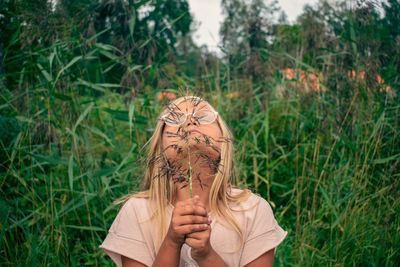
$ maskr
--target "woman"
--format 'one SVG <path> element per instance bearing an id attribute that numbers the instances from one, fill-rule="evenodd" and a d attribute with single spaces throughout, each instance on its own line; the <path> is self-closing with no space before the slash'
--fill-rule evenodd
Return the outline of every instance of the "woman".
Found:
<path id="1" fill-rule="evenodd" d="M 189 96 L 179 98 L 172 102 L 161 115 L 154 133 L 149 142 L 149 159 L 142 192 L 134 195 L 127 200 L 121 209 L 111 227 L 108 234 L 101 247 L 115 262 L 119 266 L 245 266 L 249 267 L 266 266 L 273 266 L 274 250 L 282 242 L 287 233 L 278 226 L 268 202 L 247 190 L 241 190 L 233 186 L 235 179 L 232 137 L 225 123 L 209 103 L 199 97 Z"/>

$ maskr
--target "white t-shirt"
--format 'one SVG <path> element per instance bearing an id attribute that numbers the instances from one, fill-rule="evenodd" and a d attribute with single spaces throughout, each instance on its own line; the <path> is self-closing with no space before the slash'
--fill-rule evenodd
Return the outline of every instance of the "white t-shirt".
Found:
<path id="1" fill-rule="evenodd" d="M 213 248 L 225 262 L 228 266 L 237 267 L 246 265 L 268 251 L 276 247 L 283 241 L 287 234 L 277 223 L 275 219 L 271 208 L 267 201 L 254 193 L 248 199 L 233 207 L 234 210 L 245 210 L 243 211 L 232 212 L 242 229 L 243 235 L 243 245 L 238 249 L 239 236 L 235 231 L 226 227 L 215 220 L 212 213 L 211 216 L 212 220 L 210 242 Z M 156 258 L 156 251 L 154 241 L 154 222 L 150 221 L 149 200 L 145 198 L 130 198 L 123 206 L 119 212 L 112 225 L 106 238 L 100 247 L 113 259 L 117 266 L 122 266 L 121 255 L 133 259 L 150 267 Z M 198 266 L 196 262 L 192 260 L 188 257 L 188 252 L 189 246 L 184 244 L 181 250 L 180 267 L 191 266 Z M 172 215 L 173 206 L 169 205 L 166 210 L 166 221 L 168 225 Z"/>

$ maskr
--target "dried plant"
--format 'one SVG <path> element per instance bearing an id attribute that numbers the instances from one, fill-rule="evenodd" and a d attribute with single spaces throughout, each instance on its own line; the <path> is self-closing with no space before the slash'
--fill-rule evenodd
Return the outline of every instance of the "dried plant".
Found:
<path id="1" fill-rule="evenodd" d="M 180 189 L 185 188 L 189 186 L 190 197 L 193 197 L 193 181 L 198 182 L 202 189 L 208 186 L 203 180 L 199 172 L 194 175 L 194 170 L 200 168 L 208 168 L 215 174 L 222 171 L 220 161 L 220 154 L 221 150 L 219 144 L 232 141 L 228 138 L 223 137 L 215 138 L 204 133 L 192 135 L 188 129 L 189 123 L 183 123 L 179 125 L 180 116 L 184 113 L 177 105 L 169 103 L 167 106 L 169 122 L 177 124 L 176 131 L 164 131 L 163 135 L 170 140 L 170 144 L 164 148 L 159 154 L 149 159 L 150 163 L 158 169 L 157 175 L 153 177 L 154 179 L 163 178 L 172 179 L 175 184 L 181 184 Z M 203 99 L 190 97 L 184 101 L 188 102 L 193 108 L 187 119 L 195 120 L 199 125 L 202 118 L 194 115 L 198 110 L 204 109 Z M 167 151 L 172 151 L 176 158 L 171 158 L 166 155 Z"/>

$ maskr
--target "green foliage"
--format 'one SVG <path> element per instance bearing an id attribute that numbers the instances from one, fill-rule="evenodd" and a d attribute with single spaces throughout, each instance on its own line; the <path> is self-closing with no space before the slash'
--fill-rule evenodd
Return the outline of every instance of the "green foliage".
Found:
<path id="1" fill-rule="evenodd" d="M 349 10 L 343 2 L 333 6 L 322 0 L 317 7 L 306 7 L 295 25 L 276 24 L 256 10 L 262 3 L 254 0 L 251 8 L 242 1 L 224 1 L 227 17 L 224 28 L 230 43 L 224 47 L 227 55 L 222 59 L 195 46 L 190 37 L 190 18 L 186 1 L 59 1 L 54 9 L 47 1 L 4 1 L 1 6 L 0 71 L 0 190 L 3 197 L 0 203 L 1 266 L 83 265 L 112 266 L 111 260 L 98 248 L 118 211 L 118 205 L 113 202 L 139 190 L 145 166 L 145 144 L 152 134 L 157 117 L 163 107 L 158 98 L 160 90 L 183 91 L 187 88 L 209 100 L 227 122 L 234 133 L 240 186 L 249 187 L 267 199 L 273 207 L 278 221 L 290 234 L 276 252 L 276 266 L 394 266 L 400 261 L 400 187 L 399 52 L 398 2 L 389 0 L 383 6 L 384 13 L 380 16 L 370 4 Z M 299 76 L 287 81 L 280 72 L 286 67 L 321 72 L 320 90 L 308 92 L 298 89 Z M 252 31 L 243 32 L 240 27 L 229 33 L 228 22 L 253 25 Z M 365 72 L 365 79 L 352 79 L 347 73 L 352 70 Z M 259 18 L 270 23 L 269 28 L 258 27 Z M 237 17 L 250 8 L 255 16 Z M 236 40 L 238 47 L 249 45 L 250 50 L 233 49 Z M 378 83 L 374 78 L 379 73 L 385 82 Z M 138 12 L 147 5 L 145 16 Z M 264 35 L 275 37 L 267 42 Z M 283 87 L 284 95 L 278 93 Z"/>

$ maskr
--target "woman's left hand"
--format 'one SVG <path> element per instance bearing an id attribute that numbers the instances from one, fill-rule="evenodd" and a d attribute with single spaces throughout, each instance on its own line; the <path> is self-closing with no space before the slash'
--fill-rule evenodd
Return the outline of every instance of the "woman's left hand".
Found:
<path id="1" fill-rule="evenodd" d="M 199 232 L 194 232 L 190 234 L 186 235 L 185 243 L 192 248 L 192 253 L 191 253 L 194 260 L 199 261 L 197 260 L 202 260 L 206 258 L 211 254 L 212 254 L 213 250 L 210 243 L 211 225 L 208 225 L 207 229 L 203 231 Z"/>
<path id="2" fill-rule="evenodd" d="M 185 243 L 191 247 L 191 255 L 194 260 L 198 263 L 200 267 L 216 266 L 223 267 L 229 267 L 224 261 L 212 247 L 210 242 L 211 226 L 209 224 L 206 230 L 200 232 L 196 232 L 186 235 Z"/>

